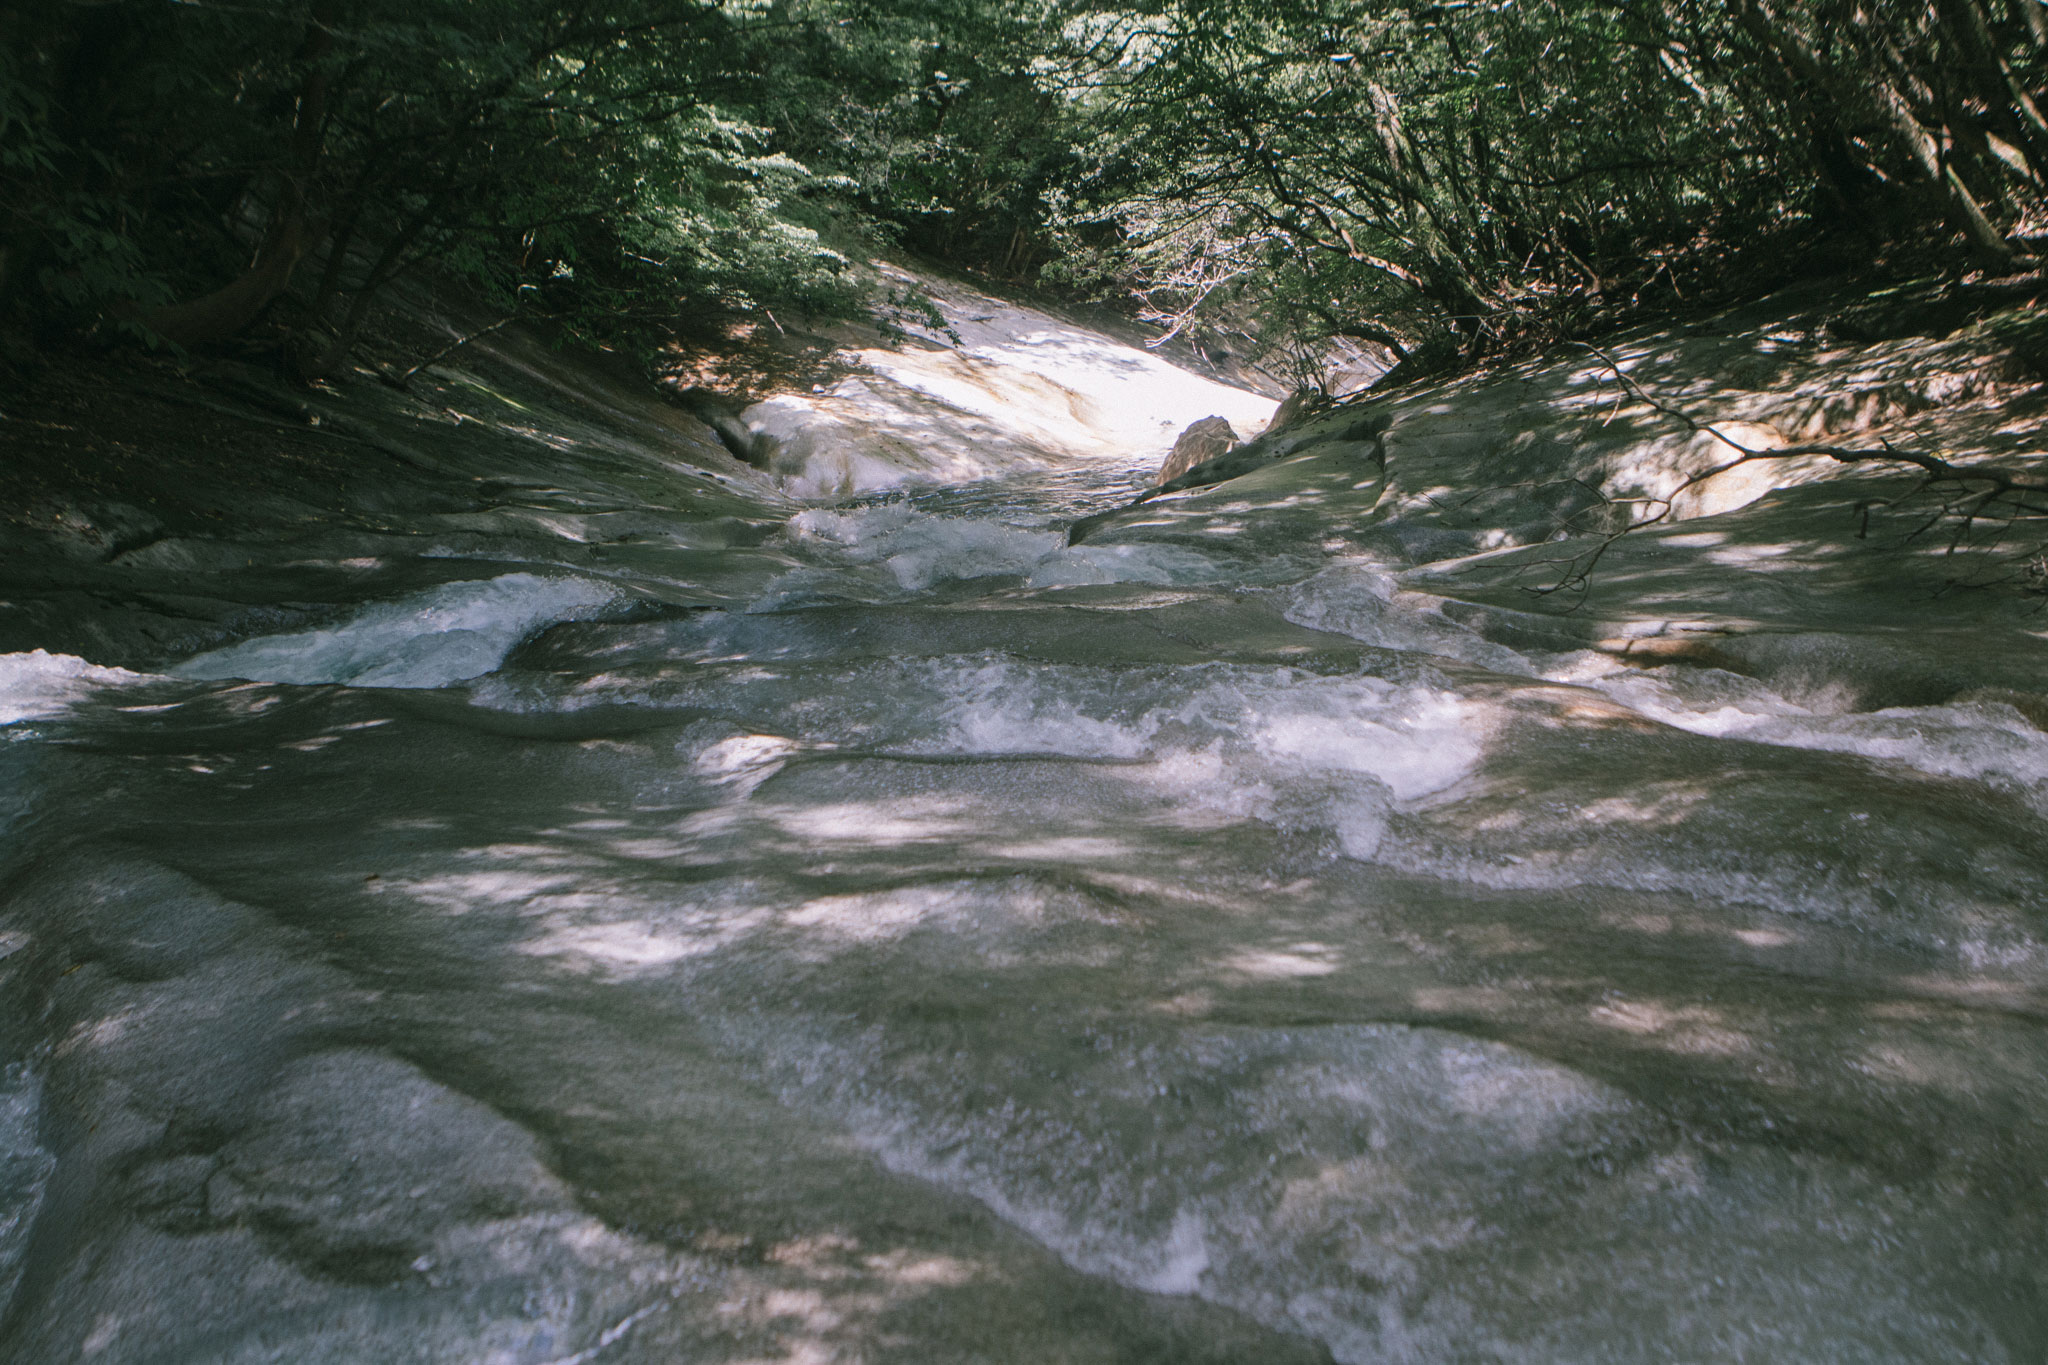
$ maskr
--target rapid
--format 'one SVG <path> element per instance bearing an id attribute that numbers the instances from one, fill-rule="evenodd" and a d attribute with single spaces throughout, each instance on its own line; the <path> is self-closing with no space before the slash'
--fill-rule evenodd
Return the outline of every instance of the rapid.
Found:
<path id="1" fill-rule="evenodd" d="M 1249 473 L 1128 507 L 1180 425 L 1218 411 L 1251 436 L 1273 405 L 1019 308 L 957 290 L 940 298 L 965 339 L 874 351 L 841 386 L 754 409 L 765 468 L 676 457 L 673 433 L 555 407 L 510 340 L 437 369 L 431 422 L 390 394 L 347 420 L 398 455 L 349 517 L 272 516 L 251 531 L 151 526 L 24 587 L 111 624 L 0 657 L 0 1357 L 27 1362 L 1240 1362 L 2039 1361 L 2048 1343 L 2048 621 L 2023 592 L 1967 587 L 1911 506 L 1869 511 L 1899 484 L 1819 459 L 1753 466 L 1680 492 L 1670 521 L 1619 539 L 1573 584 L 1608 503 L 1673 496 L 1715 444 L 1629 397 L 1591 354 L 1345 406 L 1274 435 Z M 1639 382 L 1740 423 L 1752 440 L 1934 438 L 2004 455 L 2031 440 L 2030 383 L 1968 337 L 1837 346 L 1797 299 L 1611 348 Z"/>

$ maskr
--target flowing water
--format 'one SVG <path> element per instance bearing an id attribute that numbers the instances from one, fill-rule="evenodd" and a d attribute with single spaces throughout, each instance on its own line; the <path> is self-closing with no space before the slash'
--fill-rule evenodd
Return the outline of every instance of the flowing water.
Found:
<path id="1" fill-rule="evenodd" d="M 2041 1361 L 2048 1339 L 2048 1040 L 2042 1031 L 2048 770 L 2038 617 L 1905 593 L 1878 550 L 1792 538 L 1848 492 L 1801 489 L 1613 551 L 1602 618 L 1469 575 L 1542 498 L 1428 517 L 1387 483 L 1419 436 L 1366 457 L 1348 446 L 1134 514 L 1070 548 L 1066 525 L 1129 497 L 1130 462 L 1059 463 L 990 482 L 808 510 L 757 502 L 763 534 L 705 548 L 714 517 L 643 469 L 627 524 L 615 489 L 534 478 L 487 546 L 436 530 L 428 579 L 140 672 L 39 652 L 0 657 L 0 802 L 11 880 L 0 894 L 0 1292 L 12 1291 L 0 1353 L 19 1361 L 1245 1361 Z M 1643 668 L 1595 637 L 1679 619 L 1750 632 Z M 323 563 L 373 553 L 336 532 Z"/>

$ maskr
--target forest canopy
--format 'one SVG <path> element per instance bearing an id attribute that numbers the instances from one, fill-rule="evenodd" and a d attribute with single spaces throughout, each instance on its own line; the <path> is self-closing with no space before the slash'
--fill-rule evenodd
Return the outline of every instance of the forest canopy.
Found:
<path id="1" fill-rule="evenodd" d="M 266 329 L 307 377 L 335 370 L 390 284 L 428 263 L 584 342 L 642 348 L 709 312 L 852 316 L 871 306 L 849 261 L 878 246 L 1052 290 L 1113 300 L 1204 343 L 1310 357 L 1330 337 L 1370 341 L 1427 368 L 1525 339 L 1584 335 L 1646 310 L 1671 310 L 1853 261 L 1999 276 L 2032 269 L 2048 235 L 2047 7 L 2027 0 L 531 0 L 0 0 L 0 308 L 16 328 L 78 330 L 195 348 Z"/>

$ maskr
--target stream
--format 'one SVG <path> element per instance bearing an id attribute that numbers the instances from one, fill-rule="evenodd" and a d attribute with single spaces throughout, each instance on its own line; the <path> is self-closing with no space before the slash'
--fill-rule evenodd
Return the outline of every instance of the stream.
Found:
<path id="1" fill-rule="evenodd" d="M 1820 479 L 1735 492 L 1610 550 L 1583 610 L 1539 593 L 1562 488 L 1513 464 L 1644 442 L 1652 413 L 1565 445 L 1506 411 L 1575 423 L 1613 399 L 1587 365 L 1552 365 L 1471 396 L 1423 394 L 1381 436 L 1341 430 L 1239 480 L 1142 504 L 1069 546 L 1069 525 L 1129 501 L 1158 452 L 1071 450 L 960 481 L 822 493 L 690 480 L 623 447 L 579 466 L 545 442 L 448 438 L 448 478 L 495 478 L 488 512 L 389 510 L 377 533 L 339 525 L 257 543 L 170 536 L 126 556 L 161 575 L 299 574 L 278 625 L 121 667 L 47 650 L 0 655 L 0 1058 L 0 1357 L 27 1362 L 1242 1362 L 2039 1361 L 2048 1350 L 2048 723 L 2042 619 L 2017 597 L 1919 592 L 1933 559 L 1856 539 L 1844 511 L 1866 486 Z M 1770 328 L 1743 323 L 1714 343 L 1753 356 Z"/>

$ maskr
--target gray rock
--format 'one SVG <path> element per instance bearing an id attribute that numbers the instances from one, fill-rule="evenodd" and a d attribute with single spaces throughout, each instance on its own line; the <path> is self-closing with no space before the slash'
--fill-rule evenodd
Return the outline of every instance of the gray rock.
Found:
<path id="1" fill-rule="evenodd" d="M 1300 388 L 1293 391 L 1275 412 L 1263 434 L 1269 436 L 1282 431 L 1327 408 L 1330 404 L 1327 396 L 1312 388 Z"/>
<path id="2" fill-rule="evenodd" d="M 1191 469 L 1222 456 L 1238 443 L 1237 435 L 1226 419 L 1213 415 L 1194 422 L 1181 433 L 1154 481 L 1155 485 L 1164 485 Z"/>

